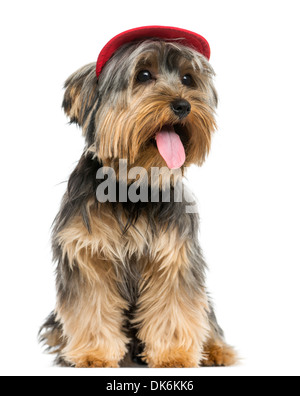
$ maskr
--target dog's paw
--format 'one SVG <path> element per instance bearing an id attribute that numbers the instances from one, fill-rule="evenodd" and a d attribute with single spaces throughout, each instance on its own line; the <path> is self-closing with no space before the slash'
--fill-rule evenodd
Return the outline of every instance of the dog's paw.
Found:
<path id="1" fill-rule="evenodd" d="M 155 364 L 149 366 L 152 368 L 195 368 L 199 367 L 198 364 L 189 362 L 190 361 L 178 360 L 167 360 L 169 361 L 162 362 Z"/>
<path id="2" fill-rule="evenodd" d="M 90 356 L 85 359 L 81 360 L 80 362 L 76 363 L 75 367 L 78 368 L 117 368 L 119 367 L 118 362 L 114 361 L 103 360 L 99 359 Z"/>
<path id="3" fill-rule="evenodd" d="M 204 352 L 203 354 L 204 358 L 201 363 L 201 366 L 208 367 L 220 367 L 231 366 L 235 365 L 238 361 L 238 357 L 236 352 L 233 348 L 221 341 L 211 342 L 205 345 Z"/>
<path id="4" fill-rule="evenodd" d="M 159 354 L 148 354 L 145 359 L 148 363 L 150 368 L 194 368 L 199 367 L 198 363 L 197 354 L 193 353 L 194 352 L 184 350 L 180 348 L 176 348 Z"/>

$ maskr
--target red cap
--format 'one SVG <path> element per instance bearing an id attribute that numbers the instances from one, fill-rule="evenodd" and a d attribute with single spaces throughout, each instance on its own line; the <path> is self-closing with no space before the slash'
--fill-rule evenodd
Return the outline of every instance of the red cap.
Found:
<path id="1" fill-rule="evenodd" d="M 182 39 L 180 43 L 194 49 L 204 55 L 209 61 L 210 55 L 210 46 L 206 39 L 196 33 L 186 30 L 174 27 L 152 26 L 142 27 L 129 30 L 122 33 L 116 36 L 106 44 L 99 55 L 97 63 L 96 72 L 98 78 L 106 63 L 110 60 L 114 53 L 124 44 L 134 41 L 156 38 L 167 40 L 176 39 Z"/>

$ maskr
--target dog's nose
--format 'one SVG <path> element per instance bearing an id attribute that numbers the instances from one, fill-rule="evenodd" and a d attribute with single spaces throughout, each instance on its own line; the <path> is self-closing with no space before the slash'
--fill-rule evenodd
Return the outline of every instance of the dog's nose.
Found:
<path id="1" fill-rule="evenodd" d="M 191 110 L 191 104 L 187 101 L 183 99 L 182 99 L 174 101 L 171 105 L 171 107 L 174 113 L 181 119 L 185 118 L 186 117 L 190 114 Z"/>

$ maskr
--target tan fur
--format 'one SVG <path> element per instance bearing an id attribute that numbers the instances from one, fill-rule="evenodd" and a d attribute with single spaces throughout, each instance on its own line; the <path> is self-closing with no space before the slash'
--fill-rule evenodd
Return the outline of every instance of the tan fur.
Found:
<path id="1" fill-rule="evenodd" d="M 176 232 L 162 234 L 157 238 L 152 254 L 152 259 L 146 267 L 141 285 L 141 296 L 139 300 L 137 313 L 133 323 L 139 327 L 138 337 L 146 344 L 145 359 L 151 367 L 187 367 L 197 367 L 202 357 L 202 346 L 206 339 L 209 329 L 207 316 L 208 308 L 206 294 L 200 290 L 196 293 L 186 288 L 183 282 L 189 270 L 186 243 Z"/>
<path id="2" fill-rule="evenodd" d="M 117 228 L 112 218 L 103 214 L 98 219 L 94 212 L 92 224 L 93 234 L 88 232 L 79 216 L 72 221 L 58 236 L 59 242 L 63 249 L 64 254 L 68 257 L 70 263 L 76 262 L 82 275 L 86 280 L 86 288 L 81 292 L 79 301 L 70 307 L 58 306 L 57 311 L 58 318 L 63 324 L 68 343 L 62 354 L 68 362 L 74 363 L 80 367 L 116 367 L 123 358 L 127 350 L 126 345 L 128 341 L 122 330 L 122 326 L 124 322 L 124 310 L 128 309 L 128 303 L 121 297 L 117 287 L 118 273 L 112 262 L 116 262 L 118 250 L 113 242 Z M 119 246 L 120 254 L 123 248 Z"/>
<path id="3" fill-rule="evenodd" d="M 58 320 L 60 320 L 64 328 L 64 335 L 67 341 L 66 345 L 62 353 L 63 357 L 70 363 L 80 367 L 118 367 L 118 362 L 123 359 L 127 350 L 126 345 L 128 341 L 122 331 L 122 327 L 124 322 L 123 311 L 128 308 L 128 304 L 123 300 L 118 291 L 116 281 L 116 276 L 110 263 L 100 260 L 91 254 L 91 250 L 87 249 L 84 255 L 81 251 L 80 263 L 82 264 L 84 260 L 86 266 L 81 267 L 82 274 L 86 279 L 86 285 L 82 289 L 78 301 L 74 301 L 71 306 L 58 305 L 56 310 Z M 97 280 L 91 278 L 91 272 L 86 270 L 88 263 L 98 275 Z"/>
<path id="4" fill-rule="evenodd" d="M 142 280 L 140 286 L 141 297 L 138 302 L 138 311 L 133 322 L 139 329 L 139 338 L 146 343 L 145 357 L 150 366 L 163 366 L 171 364 L 160 357 L 170 354 L 172 363 L 177 367 L 196 367 L 202 358 L 202 347 L 209 331 L 207 315 L 208 307 L 205 291 L 192 292 L 181 283 L 189 271 L 188 248 L 186 239 L 178 234 L 176 229 L 172 231 L 161 230 L 159 235 L 154 236 L 146 224 L 146 220 L 141 217 L 135 227 L 130 228 L 127 235 L 123 235 L 110 213 L 104 213 L 99 211 L 91 216 L 92 234 L 88 233 L 80 217 L 75 218 L 58 236 L 61 245 L 70 262 L 76 262 L 89 284 L 80 296 L 80 300 L 72 310 L 57 306 L 58 319 L 62 321 L 69 342 L 63 353 L 67 360 L 76 364 L 90 366 L 94 360 L 90 356 L 102 362 L 104 366 L 108 360 L 112 366 L 122 359 L 126 351 L 125 345 L 127 340 L 121 330 L 123 318 L 122 311 L 128 307 L 126 302 L 122 299 L 117 290 L 118 272 L 122 270 L 126 257 L 135 254 L 140 263 L 145 263 L 142 269 Z M 147 246 L 150 253 L 149 259 L 146 263 L 142 253 Z M 183 353 L 179 359 L 179 350 Z"/>
<path id="5" fill-rule="evenodd" d="M 223 341 L 219 339 L 211 339 L 207 341 L 204 347 L 204 355 L 203 353 L 204 358 L 201 362 L 202 366 L 210 367 L 215 366 L 231 366 L 235 365 L 238 361 L 237 353 L 235 351 L 232 347 L 228 345 Z"/>
<path id="6" fill-rule="evenodd" d="M 210 149 L 211 141 L 211 135 L 208 131 L 213 132 L 216 127 L 215 121 L 211 109 L 204 101 L 200 103 L 193 101 L 193 92 L 186 92 L 181 88 L 182 94 L 175 94 L 175 89 L 161 96 L 157 86 L 157 95 L 152 94 L 138 97 L 131 100 L 130 109 L 113 109 L 107 108 L 106 112 L 99 113 L 99 119 L 97 120 L 99 141 L 97 145 L 99 148 L 97 153 L 98 157 L 105 162 L 114 160 L 117 158 L 128 159 L 130 165 L 145 167 L 147 170 L 152 166 L 160 167 L 165 166 L 165 163 L 155 147 L 146 144 L 164 125 L 176 123 L 177 119 L 170 109 L 170 104 L 176 97 L 180 97 L 190 102 L 194 111 L 182 123 L 188 135 L 189 140 L 186 146 L 187 157 L 185 167 L 194 163 L 201 165 L 204 161 Z"/>
<path id="7" fill-rule="evenodd" d="M 85 125 L 83 125 L 83 116 L 86 109 L 89 108 L 90 110 L 94 107 L 94 103 L 97 92 L 97 80 L 95 74 L 90 74 L 91 66 L 94 67 L 94 64 L 90 64 L 83 67 L 76 72 L 71 75 L 67 81 L 65 85 L 66 91 L 65 93 L 63 106 L 67 115 L 69 116 L 72 121 L 76 121 L 80 126 L 83 126 L 83 134 L 87 133 L 86 132 Z"/>
<path id="8" fill-rule="evenodd" d="M 126 210 L 120 203 L 115 206 L 97 204 L 90 188 L 85 189 L 82 196 L 77 194 L 80 182 L 85 183 L 87 172 L 94 172 L 92 158 L 87 167 L 74 171 L 54 237 L 55 252 L 59 259 L 58 301 L 55 313 L 56 317 L 53 333 L 46 335 L 49 346 L 59 346 L 60 357 L 75 367 L 117 367 L 126 354 L 128 339 L 124 329 L 127 318 L 136 329 L 138 338 L 145 344 L 144 359 L 151 367 L 197 367 L 201 362 L 205 365 L 230 363 L 234 358 L 232 350 L 215 336 L 209 318 L 209 305 L 203 275 L 205 265 L 197 245 L 191 239 L 193 223 L 181 218 L 181 211 L 170 227 L 154 210 L 150 221 L 157 225 L 152 230 L 145 213 L 137 211 L 136 222 L 127 228 Z M 129 172 L 138 167 L 147 169 L 137 183 L 147 178 L 153 185 L 151 168 L 166 168 L 160 171 L 158 182 L 160 188 L 166 188 L 170 174 L 155 142 L 156 134 L 164 128 L 171 127 L 179 134 L 186 152 L 185 167 L 194 164 L 201 165 L 210 149 L 212 134 L 216 128 L 214 109 L 217 103 L 217 97 L 212 83 L 213 71 L 204 57 L 191 49 L 184 50 L 180 44 L 159 42 L 133 59 L 131 67 L 123 70 L 127 75 L 126 85 L 122 83 L 123 73 L 118 63 L 119 78 L 109 81 L 112 75 L 108 64 L 101 78 L 97 81 L 94 64 L 88 65 L 76 72 L 67 80 L 63 106 L 71 121 L 80 125 L 87 139 L 86 158 L 94 156 L 100 165 L 114 168 L 118 180 L 124 181 L 120 173 L 119 160 L 127 159 Z M 171 71 L 164 60 L 165 50 L 173 46 L 177 54 L 184 52 L 185 56 L 180 57 L 176 71 Z M 179 98 L 190 102 L 191 112 L 185 118 L 179 117 L 172 107 Z M 146 69 L 151 71 L 153 79 L 144 84 L 137 80 L 137 73 Z M 170 181 L 175 187 L 185 171 L 181 168 Z M 185 74 L 191 74 L 193 84 L 187 88 L 182 79 Z M 125 312 L 136 306 L 136 312 L 126 318 Z M 129 291 L 130 281 L 134 283 L 133 290 Z M 118 217 L 112 212 L 116 206 Z"/>
<path id="9" fill-rule="evenodd" d="M 150 166 L 163 167 L 165 163 L 155 147 L 148 144 L 149 140 L 154 138 L 156 133 L 165 125 L 173 125 L 178 123 L 178 119 L 171 109 L 170 104 L 177 98 L 185 99 L 192 105 L 192 113 L 181 122 L 188 137 L 187 143 L 185 141 L 187 156 L 185 167 L 194 164 L 201 165 L 209 152 L 211 143 L 211 134 L 216 128 L 213 105 L 208 94 L 199 91 L 199 86 L 206 86 L 211 76 L 199 72 L 197 65 L 192 66 L 187 60 L 183 59 L 180 66 L 182 76 L 187 72 L 192 73 L 199 85 L 197 89 L 186 88 L 180 82 L 161 77 L 160 81 L 154 85 L 146 83 L 144 87 L 136 86 L 135 74 L 146 66 L 151 71 L 154 77 L 160 72 L 158 68 L 158 54 L 146 54 L 137 59 L 136 71 L 132 75 L 130 90 L 120 93 L 118 103 L 113 106 L 108 101 L 97 114 L 96 119 L 97 128 L 96 135 L 97 156 L 105 163 L 119 159 L 128 159 L 130 165 L 140 166 L 150 170 Z"/>
<path id="10" fill-rule="evenodd" d="M 90 266 L 90 262 L 87 258 L 86 253 L 90 251 L 93 257 L 107 261 L 118 267 L 124 265 L 127 257 L 136 254 L 138 258 L 142 258 L 144 251 L 144 247 L 151 244 L 152 236 L 151 230 L 148 229 L 146 219 L 141 218 L 135 228 L 131 227 L 127 234 L 123 235 L 119 225 L 112 213 L 93 208 L 90 218 L 92 232 L 89 233 L 82 221 L 81 216 L 77 216 L 64 230 L 59 233 L 58 239 L 63 248 L 64 254 L 67 254 L 70 262 L 76 260 L 79 267 L 89 280 L 98 280 L 98 274 L 94 266 Z M 126 221 L 125 217 L 122 220 L 125 227 Z"/>
<path id="11" fill-rule="evenodd" d="M 47 340 L 47 345 L 50 349 L 49 352 L 55 354 L 62 351 L 65 348 L 66 344 L 66 340 L 63 334 L 61 329 L 54 329 L 56 330 L 46 331 L 43 335 L 44 339 Z"/>
<path id="12" fill-rule="evenodd" d="M 156 351 L 155 356 L 147 355 L 146 360 L 150 363 L 150 367 L 155 368 L 197 368 L 199 363 L 198 356 L 192 348 L 188 350 L 184 347 L 172 347 L 165 351 Z"/>

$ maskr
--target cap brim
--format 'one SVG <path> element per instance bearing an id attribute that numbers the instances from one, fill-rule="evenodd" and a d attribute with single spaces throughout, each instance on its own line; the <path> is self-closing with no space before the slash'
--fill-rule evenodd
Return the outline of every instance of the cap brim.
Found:
<path id="1" fill-rule="evenodd" d="M 110 60 L 114 53 L 123 45 L 135 41 L 156 38 L 167 40 L 172 40 L 177 39 L 183 44 L 201 53 L 209 60 L 210 58 L 210 46 L 206 39 L 198 34 L 184 29 L 172 27 L 156 26 L 150 26 L 146 27 L 142 27 L 129 30 L 122 33 L 116 36 L 106 44 L 100 53 L 98 58 L 96 70 L 97 76 L 98 78 L 106 63 Z"/>

